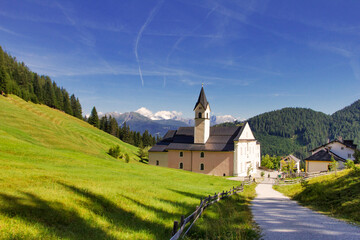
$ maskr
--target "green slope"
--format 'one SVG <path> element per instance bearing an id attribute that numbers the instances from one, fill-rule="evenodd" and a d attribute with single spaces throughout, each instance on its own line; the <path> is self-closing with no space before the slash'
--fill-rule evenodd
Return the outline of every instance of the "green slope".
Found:
<path id="1" fill-rule="evenodd" d="M 299 108 L 285 108 L 278 110 L 264 113 L 251 118 L 248 121 L 255 136 L 261 143 L 262 155 L 268 154 L 271 155 L 280 155 L 284 156 L 289 154 L 293 154 L 303 159 L 311 154 L 308 151 L 318 146 L 326 143 L 328 139 L 331 140 L 341 137 L 354 140 L 354 143 L 360 145 L 360 99 L 355 102 L 331 115 L 328 115 L 311 109 Z M 228 123 L 220 124 L 220 126 L 228 126 L 239 125 L 239 121 L 234 123 Z"/>
<path id="2" fill-rule="evenodd" d="M 217 191 L 230 188 L 234 183 L 223 178 L 197 174 L 189 172 L 146 165 L 138 163 L 135 158 L 136 148 L 122 142 L 118 139 L 97 129 L 82 121 L 57 110 L 44 106 L 26 102 L 15 96 L 11 95 L 7 98 L 0 95 L 0 239 L 168 239 L 174 220 L 179 219 L 181 215 L 192 212 L 199 202 L 199 198 Z M 109 147 L 118 143 L 124 152 L 129 153 L 133 159 L 130 163 L 115 159 L 105 154 Z"/>
<path id="3" fill-rule="evenodd" d="M 275 186 L 275 189 L 296 200 L 304 205 L 338 218 L 348 220 L 355 223 L 360 224 L 360 169 L 358 165 L 357 169 L 351 170 L 346 170 L 339 172 L 336 177 L 335 174 L 313 178 L 306 184 L 281 185 Z"/>

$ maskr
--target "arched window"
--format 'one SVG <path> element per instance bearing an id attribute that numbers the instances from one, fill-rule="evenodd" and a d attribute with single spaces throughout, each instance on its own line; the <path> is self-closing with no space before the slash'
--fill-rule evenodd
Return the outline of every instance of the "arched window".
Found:
<path id="1" fill-rule="evenodd" d="M 156 160 L 156 165 L 159 165 L 159 160 Z"/>
<path id="2" fill-rule="evenodd" d="M 179 169 L 183 169 L 183 163 L 181 161 L 179 164 Z"/>
<path id="3" fill-rule="evenodd" d="M 200 165 L 200 170 L 204 170 L 204 164 L 202 162 Z"/>
<path id="4" fill-rule="evenodd" d="M 202 118 L 202 113 L 200 111 L 198 114 L 198 118 Z"/>
<path id="5" fill-rule="evenodd" d="M 206 118 L 209 118 L 208 113 L 206 113 Z"/>
<path id="6" fill-rule="evenodd" d="M 201 152 L 200 157 L 203 158 L 204 158 L 204 152 Z"/>
<path id="7" fill-rule="evenodd" d="M 180 152 L 180 157 L 183 157 L 183 152 Z"/>

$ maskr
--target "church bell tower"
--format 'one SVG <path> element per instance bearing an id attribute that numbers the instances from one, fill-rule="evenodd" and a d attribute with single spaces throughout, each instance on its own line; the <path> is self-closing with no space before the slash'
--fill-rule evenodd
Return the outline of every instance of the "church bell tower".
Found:
<path id="1" fill-rule="evenodd" d="M 194 143 L 202 144 L 206 143 L 209 137 L 210 133 L 210 112 L 211 112 L 209 104 L 206 98 L 206 97 L 203 86 L 202 86 L 199 97 L 196 103 L 193 111 L 195 112 L 195 117 L 194 138 Z"/>

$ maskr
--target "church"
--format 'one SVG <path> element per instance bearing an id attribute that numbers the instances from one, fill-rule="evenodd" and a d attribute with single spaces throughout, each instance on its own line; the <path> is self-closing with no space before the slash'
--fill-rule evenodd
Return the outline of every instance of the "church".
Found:
<path id="1" fill-rule="evenodd" d="M 169 130 L 160 142 L 159 142 L 149 150 L 149 164 L 164 167 L 180 169 L 200 173 L 219 176 L 246 176 L 250 174 L 256 173 L 256 168 L 260 166 L 261 153 L 260 152 L 260 144 L 255 138 L 247 121 L 242 126 L 224 127 L 210 127 L 210 118 L 211 110 L 205 94 L 204 88 L 202 87 L 197 101 L 193 110 L 195 114 L 195 127 L 181 127 L 177 130 Z"/>

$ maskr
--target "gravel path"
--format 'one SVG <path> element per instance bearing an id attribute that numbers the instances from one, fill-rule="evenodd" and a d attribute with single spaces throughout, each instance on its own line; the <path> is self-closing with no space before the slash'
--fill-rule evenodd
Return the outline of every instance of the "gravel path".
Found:
<path id="1" fill-rule="evenodd" d="M 334 239 L 349 240 L 360 240 L 360 228 L 339 220 L 317 213 L 305 207 L 298 205 L 296 201 L 291 200 L 280 193 L 272 189 L 272 185 L 270 182 L 259 184 L 256 188 L 257 196 L 252 202 L 252 206 L 251 207 L 255 222 L 259 225 L 262 230 L 263 239 L 279 240 L 304 239 L 317 239 L 330 240 Z"/>

